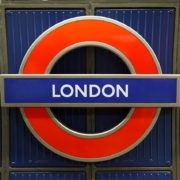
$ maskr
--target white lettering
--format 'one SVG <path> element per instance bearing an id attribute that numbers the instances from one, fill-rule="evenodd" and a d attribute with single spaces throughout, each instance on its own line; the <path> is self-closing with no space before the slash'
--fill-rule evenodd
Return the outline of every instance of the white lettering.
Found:
<path id="1" fill-rule="evenodd" d="M 122 94 L 126 97 L 128 97 L 129 92 L 128 94 L 129 90 L 128 92 L 129 89 L 127 83 L 125 86 L 125 89 L 123 89 L 120 85 L 116 85 L 116 97 L 120 97 L 120 94 Z"/>
<path id="2" fill-rule="evenodd" d="M 92 98 L 99 96 L 101 91 L 99 86 L 94 84 L 90 84 L 89 87 L 89 97 L 94 97 Z M 93 93 L 93 90 L 96 90 L 96 93 Z"/>
<path id="3" fill-rule="evenodd" d="M 109 84 L 107 84 L 103 86 L 102 91 L 103 96 L 107 97 L 108 98 L 114 96 L 115 92 L 115 88 L 111 85 Z M 108 94 L 107 93 L 107 89 L 110 89 L 111 92 Z"/>
<path id="4" fill-rule="evenodd" d="M 83 88 L 83 90 L 79 85 L 75 85 L 75 97 L 78 97 L 80 92 L 83 97 L 87 97 L 87 85 L 85 84 Z"/>
<path id="5" fill-rule="evenodd" d="M 73 86 L 69 84 L 65 84 L 63 85 L 58 89 L 55 84 L 52 84 L 51 89 L 52 97 L 55 98 L 65 97 L 68 98 L 73 96 L 77 98 L 80 96 L 82 96 L 86 98 L 94 98 L 99 96 L 103 96 L 107 98 L 114 97 L 114 96 L 118 98 L 121 96 L 123 96 L 127 98 L 129 95 L 129 87 L 126 83 L 125 87 L 122 87 L 122 86 L 118 84 L 114 86 L 110 84 L 105 84 L 102 88 L 98 86 L 100 85 L 94 84 L 88 84 L 90 85 L 85 84 L 82 86 L 78 86 L 80 85 L 76 84 Z"/>
<path id="6" fill-rule="evenodd" d="M 60 94 L 56 94 L 56 89 L 54 83 L 52 86 L 52 95 L 53 99 L 55 97 L 60 97 Z"/>
<path id="7" fill-rule="evenodd" d="M 65 85 L 64 85 L 60 88 L 60 92 L 63 97 L 70 97 L 74 94 L 74 90 L 72 86 L 67 84 Z M 69 92 L 68 93 L 64 91 L 66 90 L 64 89 L 68 89 Z"/>

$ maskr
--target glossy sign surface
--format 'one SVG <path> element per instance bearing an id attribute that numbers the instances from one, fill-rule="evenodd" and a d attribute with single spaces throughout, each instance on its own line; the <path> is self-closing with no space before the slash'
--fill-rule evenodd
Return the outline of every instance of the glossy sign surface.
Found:
<path id="1" fill-rule="evenodd" d="M 107 18 L 86 16 L 86 17 L 75 18 L 56 25 L 51 28 L 41 35 L 33 44 L 28 51 L 24 59 L 19 73 L 26 74 L 43 74 L 48 73 L 58 58 L 64 53 L 73 48 L 90 45 L 95 45 L 114 50 L 118 54 L 122 57 L 133 73 L 142 74 L 156 74 L 161 73 L 160 67 L 156 58 L 152 50 L 142 37 L 135 32 L 135 31 L 121 23 Z M 156 108 L 136 108 L 125 123 L 114 131 L 104 133 L 100 135 L 96 134 L 91 134 L 91 135 L 74 132 L 70 129 L 69 131 L 60 124 L 56 123 L 49 112 L 46 108 L 23 108 L 22 111 L 26 123 L 34 135 L 47 147 L 56 153 L 75 160 L 84 161 L 100 161 L 110 159 L 118 156 L 127 152 L 140 143 L 152 128 L 157 119 L 160 110 Z M 136 53 L 134 53 L 134 49 L 136 49 Z"/>
<path id="2" fill-rule="evenodd" d="M 52 77 L 49 76 L 45 78 L 41 77 L 30 77 L 26 78 L 20 77 L 15 78 L 7 77 L 4 78 L 5 103 L 14 104 L 18 106 L 23 106 L 22 104 L 26 103 L 26 106 L 45 106 L 49 107 L 58 106 L 72 106 L 72 104 L 77 106 L 81 105 L 86 106 L 116 106 L 120 105 L 124 106 L 135 107 L 140 103 L 144 103 L 140 106 L 146 107 L 154 105 L 154 107 L 158 105 L 154 103 L 176 103 L 177 93 L 176 91 L 177 87 L 177 80 L 174 78 L 170 79 L 166 78 L 152 78 L 154 77 L 132 78 L 128 77 L 116 78 L 91 77 L 87 78 L 84 74 L 84 78 L 76 77 L 70 77 L 64 76 L 64 78 L 60 76 Z"/>

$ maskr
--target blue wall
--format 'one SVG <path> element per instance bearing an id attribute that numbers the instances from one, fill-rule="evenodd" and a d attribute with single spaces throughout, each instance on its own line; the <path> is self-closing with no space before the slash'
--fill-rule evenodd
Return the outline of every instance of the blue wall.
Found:
<path id="1" fill-rule="evenodd" d="M 175 9 L 96 9 L 96 15 L 109 17 L 118 20 L 130 26 L 143 36 L 151 46 L 155 52 L 158 58 L 164 73 L 172 73 L 173 54 L 173 38 L 175 13 Z M 42 32 L 56 23 L 72 17 L 85 15 L 85 11 L 81 9 L 77 10 L 68 9 L 64 10 L 57 9 L 53 10 L 6 10 L 7 39 L 8 49 L 8 67 L 9 73 L 17 73 L 24 55 L 31 44 Z M 51 152 L 43 146 L 31 135 L 24 122 L 18 109 L 12 108 L 9 113 L 10 121 L 10 166 L 17 167 L 84 167 L 86 163 L 75 162 L 58 156 Z M 171 138 L 172 130 L 172 111 L 169 107 L 162 110 L 157 123 L 151 132 L 144 141 L 133 150 L 126 154 L 118 158 L 109 161 L 95 164 L 100 168 L 105 166 L 110 167 L 114 166 L 118 167 L 127 166 L 171 166 L 172 162 L 172 143 Z M 117 173 L 111 172 L 97 172 L 96 176 L 98 180 L 105 180 L 126 179 L 139 180 L 143 179 L 148 180 L 172 180 L 171 173 L 167 172 L 122 172 Z M 114 55 L 109 52 L 100 49 L 96 49 L 96 54 L 95 73 L 128 73 L 126 66 Z M 67 55 L 62 62 L 53 69 L 52 73 L 85 73 L 86 63 L 86 49 L 84 48 L 73 52 Z M 96 131 L 102 131 L 110 128 L 121 121 L 127 113 L 129 109 L 122 110 L 118 109 L 99 108 L 95 110 L 96 127 Z M 58 109 L 52 109 L 56 116 L 61 118 L 64 124 L 79 131 L 86 132 L 86 108 L 79 108 L 77 109 L 71 108 L 61 110 L 61 114 Z M 65 177 L 72 177 L 72 179 L 86 179 L 85 173 L 27 173 L 10 173 L 10 179 L 15 180 L 34 179 L 38 177 L 38 180 L 62 179 Z M 103 57 L 103 65 L 101 61 Z"/>

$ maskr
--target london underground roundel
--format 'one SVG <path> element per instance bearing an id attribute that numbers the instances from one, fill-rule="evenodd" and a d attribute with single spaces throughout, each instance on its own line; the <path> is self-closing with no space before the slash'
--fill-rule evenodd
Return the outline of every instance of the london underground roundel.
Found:
<path id="1" fill-rule="evenodd" d="M 147 43 L 139 34 L 129 27 L 117 21 L 108 18 L 91 16 L 85 16 L 70 19 L 57 24 L 52 27 L 39 36 L 31 46 L 23 59 L 19 73 L 22 74 L 48 74 L 53 66 L 60 57 L 69 51 L 75 48 L 85 46 L 99 46 L 111 50 L 124 60 L 125 63 L 133 74 L 160 74 L 161 70 L 157 59 L 153 51 Z M 152 108 L 139 107 L 133 108 L 123 121 L 115 127 L 102 133 L 91 134 L 79 133 L 68 128 L 56 120 L 48 108 L 38 107 L 23 107 L 21 110 L 26 123 L 30 130 L 39 141 L 49 149 L 58 154 L 71 159 L 82 161 L 91 162 L 107 160 L 121 155 L 129 151 L 139 144 L 146 136 L 150 131 L 154 125 L 160 112 L 160 108 L 150 107 Z"/>

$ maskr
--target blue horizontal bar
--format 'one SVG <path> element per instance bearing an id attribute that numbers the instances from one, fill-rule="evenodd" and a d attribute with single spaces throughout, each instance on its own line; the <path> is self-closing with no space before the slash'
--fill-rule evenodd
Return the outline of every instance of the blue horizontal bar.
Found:
<path id="1" fill-rule="evenodd" d="M 5 103 L 70 103 L 133 103 L 176 103 L 177 79 L 147 78 L 86 78 L 25 78 L 5 78 L 4 81 Z"/>

